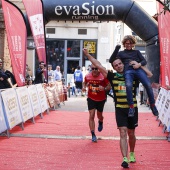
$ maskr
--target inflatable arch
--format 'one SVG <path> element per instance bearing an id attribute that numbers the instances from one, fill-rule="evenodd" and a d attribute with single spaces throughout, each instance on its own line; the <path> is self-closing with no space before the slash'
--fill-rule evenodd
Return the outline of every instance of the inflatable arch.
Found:
<path id="1" fill-rule="evenodd" d="M 159 82 L 160 66 L 160 55 L 159 51 L 158 32 L 158 26 L 156 21 L 141 8 L 138 4 L 131 0 L 51 0 L 53 1 L 46 0 L 42 0 L 44 8 L 45 20 L 46 24 L 47 23 L 52 20 L 78 21 L 122 21 L 137 34 L 140 38 L 146 42 L 146 58 L 148 62 L 148 68 L 155 74 L 151 79 L 152 82 Z"/>

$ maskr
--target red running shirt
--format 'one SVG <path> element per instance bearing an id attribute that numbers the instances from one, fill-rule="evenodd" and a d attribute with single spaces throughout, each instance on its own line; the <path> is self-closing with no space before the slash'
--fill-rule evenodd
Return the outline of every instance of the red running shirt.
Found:
<path id="1" fill-rule="evenodd" d="M 101 101 L 106 99 L 106 95 L 105 91 L 99 91 L 99 85 L 104 86 L 102 87 L 106 87 L 109 83 L 108 79 L 104 78 L 104 77 L 101 73 L 96 77 L 93 76 L 92 73 L 90 73 L 86 75 L 84 79 L 84 81 L 88 86 L 88 98 L 90 98 L 95 101 Z"/>

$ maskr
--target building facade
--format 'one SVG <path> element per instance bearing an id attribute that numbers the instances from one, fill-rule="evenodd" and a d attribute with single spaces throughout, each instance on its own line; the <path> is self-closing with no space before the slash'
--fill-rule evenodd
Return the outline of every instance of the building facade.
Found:
<path id="1" fill-rule="evenodd" d="M 58 64 L 59 65 L 63 74 L 65 79 L 67 80 L 69 75 L 72 74 L 77 66 L 83 67 L 87 68 L 90 63 L 83 55 L 82 50 L 84 48 L 88 48 L 91 55 L 98 59 L 103 65 L 107 69 L 112 69 L 110 64 L 109 64 L 108 60 L 114 49 L 117 44 L 120 44 L 122 39 L 124 35 L 131 34 L 135 35 L 137 39 L 137 43 L 136 48 L 142 51 L 143 55 L 145 50 L 145 43 L 131 30 L 127 26 L 121 22 L 112 22 L 114 21 L 106 22 L 97 22 L 87 21 L 89 22 L 83 21 L 51 21 L 45 25 L 46 39 L 47 64 L 51 64 L 54 70 Z M 32 37 L 28 37 L 27 56 L 27 63 L 32 71 L 32 75 L 34 78 L 35 70 L 38 61 L 33 39 Z M 156 13 L 156 0 L 134 0 L 152 16 Z M 23 11 L 26 12 L 23 5 L 22 0 L 10 0 L 14 3 Z"/>

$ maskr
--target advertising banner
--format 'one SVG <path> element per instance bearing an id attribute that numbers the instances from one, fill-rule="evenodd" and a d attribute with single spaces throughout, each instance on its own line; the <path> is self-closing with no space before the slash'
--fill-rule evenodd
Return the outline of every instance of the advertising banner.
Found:
<path id="1" fill-rule="evenodd" d="M 164 117 L 163 123 L 166 125 L 168 133 L 170 130 L 170 91 L 168 91 L 167 96 L 166 102 L 165 103 L 165 107 L 163 108 L 163 112 L 165 116 Z"/>
<path id="2" fill-rule="evenodd" d="M 11 89 L 4 90 L 1 92 L 2 98 L 4 105 L 5 115 L 8 128 L 11 129 L 15 126 L 23 122 L 22 121 L 22 120 L 19 106 L 17 97 L 16 92 L 14 88 L 9 88 Z"/>
<path id="3" fill-rule="evenodd" d="M 32 107 L 34 116 L 35 117 L 39 114 L 41 113 L 41 105 L 40 104 L 38 95 L 37 90 L 35 85 L 31 85 L 29 86 L 28 87 L 28 91 Z"/>
<path id="4" fill-rule="evenodd" d="M 46 56 L 45 43 L 44 28 L 43 11 L 42 4 L 41 0 L 22 0 L 24 4 L 28 18 L 32 32 L 35 43 L 36 48 L 39 60 L 40 61 L 44 61 L 45 64 L 46 62 Z"/>
<path id="5" fill-rule="evenodd" d="M 42 84 L 37 84 L 36 87 L 39 99 L 41 107 L 41 112 L 43 112 L 47 110 L 48 108 L 47 100 L 44 89 L 42 86 Z"/>
<path id="6" fill-rule="evenodd" d="M 27 87 L 25 86 L 23 87 L 17 88 L 16 91 L 18 98 L 19 105 L 20 109 L 23 122 L 24 122 L 32 118 L 33 116 L 33 112 L 29 96 Z"/>
<path id="7" fill-rule="evenodd" d="M 4 16 L 6 30 L 8 42 L 9 49 L 12 66 L 13 72 L 15 76 L 17 83 L 18 86 L 24 86 L 25 84 L 25 80 L 26 60 L 26 45 L 27 35 L 26 26 L 24 20 L 24 18 L 21 12 L 18 8 L 8 1 L 2 0 L 2 4 Z"/>
<path id="8" fill-rule="evenodd" d="M 163 5 L 159 3 L 158 4 L 158 14 L 161 14 L 159 15 L 158 16 L 158 21 L 159 35 L 160 45 L 161 67 L 160 66 L 161 74 L 161 86 L 165 88 L 166 88 L 167 85 L 170 85 L 170 28 L 169 30 L 170 24 L 170 12 L 167 11 L 164 15 L 164 13 L 161 13 L 163 9 Z"/>
<path id="9" fill-rule="evenodd" d="M 4 115 L 3 107 L 2 103 L 2 99 L 0 95 L 0 133 L 1 133 L 7 130 L 7 127 Z"/>
<path id="10" fill-rule="evenodd" d="M 165 106 L 167 98 L 168 91 L 166 89 L 162 88 L 161 89 L 158 96 L 156 103 L 155 103 L 157 107 L 159 113 L 159 117 L 160 121 L 164 124 L 165 116 L 165 111 L 166 113 Z"/>

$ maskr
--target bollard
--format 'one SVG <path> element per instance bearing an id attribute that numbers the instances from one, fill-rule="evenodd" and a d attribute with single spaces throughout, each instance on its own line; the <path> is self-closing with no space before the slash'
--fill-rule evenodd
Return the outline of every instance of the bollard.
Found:
<path id="1" fill-rule="evenodd" d="M 70 99 L 70 83 L 68 83 L 68 95 Z"/>

